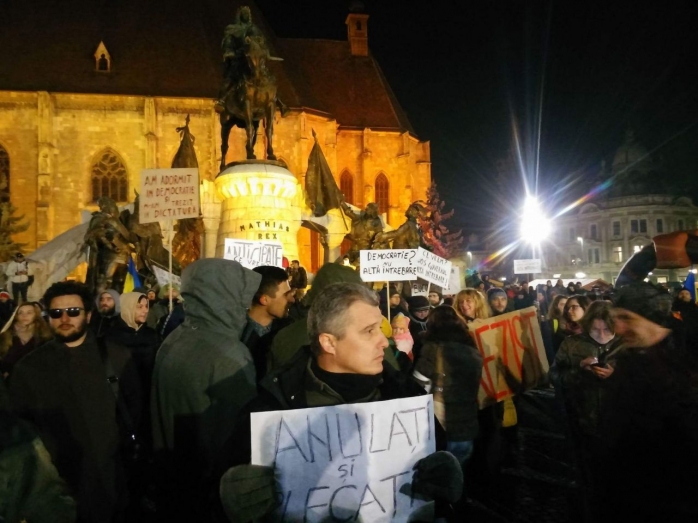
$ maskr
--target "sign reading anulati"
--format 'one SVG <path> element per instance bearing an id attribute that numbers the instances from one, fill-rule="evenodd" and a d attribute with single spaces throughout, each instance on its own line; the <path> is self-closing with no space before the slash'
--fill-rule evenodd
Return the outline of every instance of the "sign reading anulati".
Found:
<path id="1" fill-rule="evenodd" d="M 330 521 L 360 521 L 376 523 L 407 522 L 410 516 L 425 503 L 411 496 L 411 484 L 415 463 L 435 451 L 434 425 L 432 395 L 393 400 L 285 411 L 255 413 L 251 415 L 252 464 L 274 467 L 280 489 L 278 505 L 271 519 L 276 522 L 299 522 L 318 523 Z"/>
<path id="2" fill-rule="evenodd" d="M 251 269 L 263 265 L 269 265 L 278 267 L 282 267 L 283 259 L 283 245 L 278 241 L 261 241 L 245 240 L 226 238 L 224 249 L 224 259 L 233 260 L 238 262 L 244 267 Z"/>
<path id="3" fill-rule="evenodd" d="M 149 223 L 159 221 L 176 220 L 190 218 L 198 218 L 200 213 L 199 190 L 199 175 L 198 168 L 177 168 L 173 169 L 145 169 L 141 171 L 141 191 L 139 197 L 139 223 Z"/>
<path id="4" fill-rule="evenodd" d="M 514 274 L 537 274 L 542 272 L 540 259 L 524 259 L 522 260 L 514 260 Z"/>

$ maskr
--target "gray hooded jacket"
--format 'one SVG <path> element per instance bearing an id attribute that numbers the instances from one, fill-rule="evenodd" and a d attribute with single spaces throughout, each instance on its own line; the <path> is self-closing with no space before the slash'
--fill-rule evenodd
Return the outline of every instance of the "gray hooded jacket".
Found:
<path id="1" fill-rule="evenodd" d="M 211 476 L 222 448 L 233 432 L 241 410 L 256 394 L 256 375 L 251 353 L 239 339 L 246 322 L 246 311 L 260 283 L 261 276 L 233 261 L 220 259 L 204 259 L 192 263 L 183 271 L 181 290 L 184 299 L 185 321 L 171 333 L 160 347 L 156 358 L 151 399 L 154 449 L 172 452 L 177 469 L 184 474 L 191 473 L 190 480 Z"/>

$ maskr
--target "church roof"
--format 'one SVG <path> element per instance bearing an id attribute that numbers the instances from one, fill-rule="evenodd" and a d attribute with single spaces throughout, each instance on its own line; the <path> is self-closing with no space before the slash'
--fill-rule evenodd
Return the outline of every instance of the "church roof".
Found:
<path id="1" fill-rule="evenodd" d="M 3 27 L 0 33 L 0 90 L 38 91 L 126 95 L 216 98 L 222 77 L 220 44 L 224 27 L 233 21 L 237 8 L 242 5 L 250 5 L 253 19 L 265 35 L 272 53 L 283 58 L 284 62 L 273 62 L 271 66 L 277 78 L 280 98 L 290 107 L 305 108 L 329 114 L 343 127 L 374 127 L 414 131 L 373 56 L 352 56 L 348 41 L 338 41 L 277 38 L 253 0 L 206 0 L 188 1 L 166 0 L 64 0 L 60 2 L 26 0 L 3 3 Z M 94 52 L 101 40 L 111 56 L 111 72 L 96 72 Z"/>

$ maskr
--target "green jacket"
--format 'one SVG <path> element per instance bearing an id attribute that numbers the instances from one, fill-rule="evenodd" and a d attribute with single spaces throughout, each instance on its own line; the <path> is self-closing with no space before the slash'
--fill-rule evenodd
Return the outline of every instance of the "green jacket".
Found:
<path id="1" fill-rule="evenodd" d="M 182 480 L 196 484 L 202 478 L 210 478 L 223 446 L 235 429 L 237 419 L 243 407 L 256 396 L 256 381 L 254 364 L 250 352 L 239 339 L 246 322 L 247 310 L 262 278 L 258 273 L 244 268 L 239 263 L 221 259 L 203 259 L 190 264 L 183 272 L 181 290 L 184 299 L 185 319 L 164 341 L 158 352 L 155 364 L 151 399 L 154 449 L 174 458 L 169 460 Z"/>
<path id="2" fill-rule="evenodd" d="M 30 523 L 70 523 L 76 520 L 76 508 L 73 499 L 69 496 L 66 484 L 60 477 L 40 439 L 29 429 L 28 425 L 7 412 L 0 411 L 0 520 L 9 523 L 18 523 L 24 520 Z"/>

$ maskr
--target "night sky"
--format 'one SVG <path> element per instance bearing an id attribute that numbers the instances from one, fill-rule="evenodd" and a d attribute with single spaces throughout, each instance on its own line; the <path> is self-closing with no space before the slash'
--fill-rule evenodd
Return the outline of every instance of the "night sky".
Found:
<path id="1" fill-rule="evenodd" d="M 610 162 L 628 127 L 632 127 L 638 140 L 663 164 L 672 191 L 698 197 L 698 2 L 679 2 L 488 0 L 416 2 L 412 0 L 390 1 L 365 1 L 365 10 L 369 15 L 369 45 L 419 136 L 431 142 L 433 177 L 448 206 L 457 208 L 452 224 L 470 235 L 504 216 L 512 225 L 525 193 L 522 177 L 514 172 L 503 186 L 496 184 L 496 160 L 508 156 L 514 129 L 519 133 L 529 188 L 536 190 L 536 157 L 539 161 L 538 193 L 552 213 L 587 190 L 603 159 Z M 342 0 L 256 0 L 277 34 L 283 37 L 346 39 L 345 21 L 349 2 Z"/>

